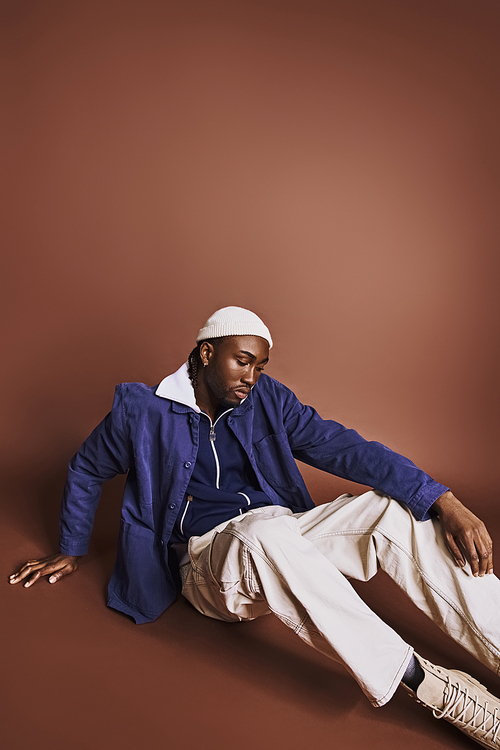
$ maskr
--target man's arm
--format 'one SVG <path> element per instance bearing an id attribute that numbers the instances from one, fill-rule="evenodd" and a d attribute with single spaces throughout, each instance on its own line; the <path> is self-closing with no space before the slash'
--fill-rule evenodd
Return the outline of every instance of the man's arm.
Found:
<path id="1" fill-rule="evenodd" d="M 49 576 L 49 582 L 54 583 L 77 570 L 78 566 L 77 559 L 87 553 L 90 536 L 103 482 L 121 473 L 126 473 L 130 465 L 130 453 L 128 436 L 124 421 L 122 399 L 122 387 L 117 386 L 112 410 L 94 430 L 71 460 L 61 506 L 60 521 L 60 552 L 41 559 L 30 560 L 8 579 L 12 585 L 25 580 L 24 586 L 28 587 L 44 576 Z"/>
<path id="2" fill-rule="evenodd" d="M 417 520 L 426 520 L 435 501 L 450 488 L 437 482 L 408 459 L 378 442 L 366 440 L 357 432 L 331 420 L 325 420 L 311 407 L 300 403 L 295 395 L 282 385 L 281 397 L 285 396 L 282 409 L 284 426 L 288 435 L 289 444 L 294 458 L 319 469 L 360 484 L 368 486 L 406 504 Z"/>
<path id="3" fill-rule="evenodd" d="M 455 497 L 451 491 L 447 491 L 438 498 L 432 506 L 439 516 L 443 537 L 446 545 L 457 565 L 463 567 L 468 561 L 475 577 L 493 573 L 493 564 L 492 541 L 484 523 L 478 518 Z"/>
<path id="4" fill-rule="evenodd" d="M 468 562 L 474 576 L 482 576 L 493 571 L 492 540 L 483 522 L 462 504 L 448 488 L 436 482 L 408 459 L 380 444 L 366 441 L 357 433 L 329 420 L 324 420 L 310 407 L 303 405 L 289 389 L 285 389 L 287 396 L 284 407 L 284 420 L 294 457 L 337 475 L 381 490 L 390 496 L 406 503 L 417 520 L 427 520 L 431 509 L 438 514 L 445 543 L 456 563 L 462 567 Z"/>

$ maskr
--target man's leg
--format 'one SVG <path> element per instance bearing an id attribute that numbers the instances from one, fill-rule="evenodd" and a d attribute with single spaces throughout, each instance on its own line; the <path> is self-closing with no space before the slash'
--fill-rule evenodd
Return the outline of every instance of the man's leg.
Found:
<path id="1" fill-rule="evenodd" d="M 363 580 L 370 578 L 379 566 L 385 570 L 423 611 L 435 621 L 439 626 L 497 674 L 499 670 L 500 628 L 498 617 L 500 605 L 500 581 L 492 575 L 474 579 L 468 566 L 465 570 L 456 566 L 444 543 L 437 519 L 422 523 L 415 520 L 407 508 L 384 496 L 369 492 L 355 498 L 347 496 L 299 516 L 301 531 L 325 556 L 347 575 Z M 431 710 L 436 718 L 444 718 L 484 747 L 500 749 L 500 702 L 481 685 L 467 674 L 434 665 L 421 657 L 412 663 L 418 670 L 412 675 L 406 672 L 403 685 L 414 698 Z"/>
<path id="2" fill-rule="evenodd" d="M 213 532 L 190 540 L 191 567 L 183 570 L 184 585 L 183 593 L 203 614 L 228 621 L 251 619 L 271 611 L 308 643 L 329 657 L 343 664 L 357 681 L 373 705 L 381 706 L 392 697 L 412 656 L 412 648 L 407 644 L 362 601 L 342 573 L 307 539 L 300 532 L 299 519 L 284 508 L 273 506 L 252 511 L 216 528 Z"/>
<path id="3" fill-rule="evenodd" d="M 411 659 L 413 650 L 364 605 L 333 563 L 335 560 L 345 575 L 368 580 L 381 564 L 421 608 L 458 640 L 457 622 L 467 635 L 467 647 L 498 673 L 498 636 L 492 618 L 485 616 L 484 595 L 466 585 L 467 594 L 452 562 L 452 575 L 446 576 L 446 588 L 436 584 L 442 571 L 435 568 L 436 555 L 445 560 L 448 553 L 443 544 L 438 556 L 435 549 L 441 545 L 435 522 L 420 524 L 395 502 L 371 492 L 360 498 L 345 497 L 305 513 L 292 515 L 285 508 L 263 508 L 227 522 L 203 537 L 192 539 L 190 547 L 192 565 L 183 569 L 184 595 L 204 614 L 224 620 L 250 619 L 272 611 L 311 645 L 346 666 L 374 705 L 382 705 L 389 700 Z M 416 691 L 409 690 L 415 698 L 432 710 L 436 718 L 445 718 L 484 747 L 500 748 L 500 702 L 468 675 L 436 666 L 419 657 L 425 678 Z M 499 582 L 487 584 L 497 602 Z M 451 609 L 453 626 L 449 629 L 443 613 Z M 459 604 L 442 588 L 454 589 L 459 595 Z M 486 616 L 493 601 L 487 602 Z M 427 529 L 425 538 L 420 529 Z"/>
<path id="4" fill-rule="evenodd" d="M 388 573 L 419 608 L 423 611 L 445 632 L 498 675 L 500 668 L 500 581 L 493 574 L 474 579 L 468 565 L 463 569 L 457 566 L 444 544 L 437 519 L 424 522 L 416 521 L 406 507 L 387 497 L 372 491 L 356 497 L 344 496 L 333 502 L 319 506 L 297 516 L 302 535 L 314 544 L 317 549 L 345 575 L 360 580 L 367 580 L 373 576 L 379 567 Z"/>

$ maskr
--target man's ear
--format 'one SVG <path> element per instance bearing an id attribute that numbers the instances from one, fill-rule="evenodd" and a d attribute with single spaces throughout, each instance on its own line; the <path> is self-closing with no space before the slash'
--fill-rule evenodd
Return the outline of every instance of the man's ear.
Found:
<path id="1" fill-rule="evenodd" d="M 205 367 L 207 365 L 214 353 L 214 349 L 213 345 L 208 342 L 203 342 L 200 347 L 200 355 L 202 363 Z"/>

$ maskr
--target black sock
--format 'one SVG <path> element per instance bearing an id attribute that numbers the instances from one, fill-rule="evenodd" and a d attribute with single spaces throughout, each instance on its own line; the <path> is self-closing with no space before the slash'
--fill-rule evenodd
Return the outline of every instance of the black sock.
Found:
<path id="1" fill-rule="evenodd" d="M 402 678 L 402 682 L 415 692 L 416 692 L 419 686 L 423 680 L 425 675 L 423 669 L 415 656 L 413 656 L 408 665 Z"/>

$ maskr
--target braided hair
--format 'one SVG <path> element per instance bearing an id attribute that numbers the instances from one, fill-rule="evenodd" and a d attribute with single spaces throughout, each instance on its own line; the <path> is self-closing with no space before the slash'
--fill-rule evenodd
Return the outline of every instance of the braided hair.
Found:
<path id="1" fill-rule="evenodd" d="M 194 389 L 198 384 L 198 370 L 201 359 L 200 350 L 202 343 L 209 343 L 216 349 L 220 341 L 220 338 L 214 338 L 212 339 L 206 339 L 199 342 L 190 353 L 187 360 L 188 372 L 189 377 Z"/>

